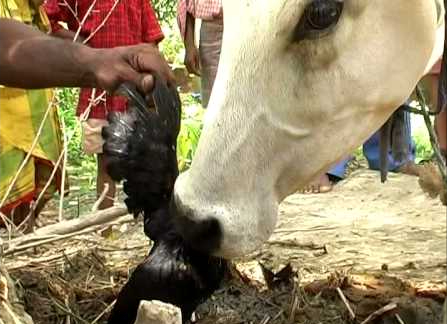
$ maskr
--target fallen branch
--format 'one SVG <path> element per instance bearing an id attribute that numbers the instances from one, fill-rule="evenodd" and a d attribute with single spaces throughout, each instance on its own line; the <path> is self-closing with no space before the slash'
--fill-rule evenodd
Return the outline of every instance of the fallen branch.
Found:
<path id="1" fill-rule="evenodd" d="M 17 251 L 25 245 L 28 244 L 27 248 L 55 241 L 59 239 L 63 239 L 74 235 L 78 235 L 87 228 L 93 227 L 107 223 L 127 214 L 127 208 L 123 206 L 118 206 L 88 214 L 81 218 L 65 221 L 38 229 L 33 233 L 5 242 L 1 246 L 4 251 L 4 255 L 10 254 Z M 5 250 L 5 246 L 9 246 L 9 248 Z M 89 230 L 91 231 L 96 230 L 96 228 Z M 37 243 L 30 244 L 30 242 L 35 242 Z"/>
<path id="2" fill-rule="evenodd" d="M 28 267 L 32 265 L 44 264 L 47 265 L 55 261 L 74 255 L 80 251 L 83 247 L 81 248 L 71 248 L 55 255 L 47 256 L 39 258 L 33 258 L 26 261 L 21 261 L 13 260 L 12 262 L 3 264 L 8 271 L 12 271 Z"/>
<path id="3" fill-rule="evenodd" d="M 65 221 L 52 225 L 47 226 L 39 229 L 34 232 L 34 235 L 62 235 L 71 233 L 77 231 L 79 231 L 85 228 L 106 223 L 111 221 L 120 217 L 128 214 L 127 208 L 123 205 L 87 214 L 81 218 Z"/>
<path id="4" fill-rule="evenodd" d="M 86 234 L 94 231 L 98 231 L 103 228 L 104 224 L 101 224 L 78 231 L 62 235 L 58 235 L 48 238 L 48 236 L 44 236 L 40 239 L 33 238 L 34 243 L 25 244 L 21 242 L 16 245 L 9 248 L 3 252 L 4 257 L 11 254 L 23 251 L 27 249 L 34 248 L 44 244 L 52 243 L 70 238 L 76 236 Z M 117 224 L 132 221 L 134 217 L 130 216 Z M 106 226 L 112 225 L 111 223 Z"/>
<path id="5" fill-rule="evenodd" d="M 396 309 L 397 307 L 398 306 L 394 303 L 390 303 L 379 309 L 368 316 L 361 324 L 365 324 L 369 323 L 378 318 L 384 314 Z"/>

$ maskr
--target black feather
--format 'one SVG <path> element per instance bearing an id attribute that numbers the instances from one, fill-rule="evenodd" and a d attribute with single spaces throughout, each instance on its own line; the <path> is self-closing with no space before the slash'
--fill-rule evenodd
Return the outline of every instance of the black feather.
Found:
<path id="1" fill-rule="evenodd" d="M 187 321 L 196 307 L 218 287 L 223 277 L 226 266 L 224 260 L 195 251 L 187 244 L 177 232 L 174 226 L 171 202 L 174 184 L 179 172 L 176 153 L 176 142 L 180 127 L 181 104 L 177 91 L 156 78 L 152 97 L 156 109 L 150 109 L 141 95 L 129 84 L 124 85 L 123 90 L 130 99 L 129 112 L 109 114 L 109 126 L 103 129 L 104 147 L 108 173 L 116 181 L 124 180 L 123 189 L 127 196 L 125 202 L 129 211 L 135 215 L 142 214 L 144 219 L 144 232 L 154 243 L 148 257 L 135 269 L 126 285 L 122 289 L 109 319 L 108 324 L 133 324 L 136 318 L 138 307 L 141 300 L 158 300 L 171 303 L 181 308 L 183 321 Z"/>

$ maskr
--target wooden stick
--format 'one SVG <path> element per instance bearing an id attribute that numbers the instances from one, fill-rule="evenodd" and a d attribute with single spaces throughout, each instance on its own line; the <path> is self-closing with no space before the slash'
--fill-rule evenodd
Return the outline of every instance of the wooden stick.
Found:
<path id="1" fill-rule="evenodd" d="M 101 227 L 101 225 L 99 225 L 75 232 L 62 235 L 58 235 L 54 237 L 40 240 L 38 240 L 35 242 L 27 244 L 21 244 L 19 243 L 18 245 L 11 247 L 3 252 L 4 257 L 5 256 L 10 255 L 17 252 L 23 251 L 30 248 L 34 248 L 44 244 L 52 243 L 58 241 L 70 238 L 76 236 L 86 234 L 93 231 L 99 230 Z M 128 222 L 128 218 L 123 221 Z"/>
<path id="2" fill-rule="evenodd" d="M 62 169 L 61 181 L 60 198 L 59 203 L 58 220 L 60 223 L 63 219 L 63 206 L 65 195 L 65 189 L 66 175 L 67 171 L 66 170 L 68 159 L 68 139 L 67 135 L 65 122 L 64 118 L 62 114 L 60 114 L 60 118 L 62 127 L 63 139 L 63 147 L 64 155 Z"/>
<path id="3" fill-rule="evenodd" d="M 393 303 L 391 303 L 386 305 L 369 315 L 361 324 L 365 324 L 369 323 L 374 320 L 386 313 L 391 311 L 397 308 L 397 304 Z"/>
<path id="4" fill-rule="evenodd" d="M 336 289 L 341 299 L 345 305 L 349 313 L 352 320 L 354 320 L 356 316 L 351 307 L 348 301 L 344 295 L 342 291 L 338 286 Z"/>
<path id="5" fill-rule="evenodd" d="M 95 6 L 97 0 L 93 0 L 91 4 L 81 21 L 73 39 L 73 42 L 76 42 L 84 25 L 86 20 Z"/>
<path id="6" fill-rule="evenodd" d="M 116 302 L 116 299 L 111 303 L 96 317 L 90 324 L 96 324 L 105 314 L 106 313 L 113 308 Z"/>
<path id="7" fill-rule="evenodd" d="M 66 221 L 56 224 L 47 226 L 39 229 L 35 231 L 34 235 L 61 235 L 70 233 L 81 230 L 85 228 L 106 223 L 128 214 L 127 208 L 123 205 L 120 205 L 103 210 L 88 214 L 80 218 Z"/>
<path id="8" fill-rule="evenodd" d="M 93 205 L 92 208 L 92 212 L 94 212 L 98 210 L 99 206 L 104 200 L 106 198 L 109 191 L 109 183 L 105 183 L 104 186 L 103 190 L 101 194 L 97 200 Z"/>
<path id="9" fill-rule="evenodd" d="M 80 251 L 80 248 L 71 248 L 73 249 L 66 250 L 62 252 L 55 255 L 47 256 L 39 258 L 34 258 L 27 261 L 18 261 L 20 262 L 15 261 L 8 263 L 4 264 L 8 271 L 11 271 L 23 268 L 28 267 L 31 265 L 40 264 L 44 263 L 47 265 L 49 263 L 59 259 L 64 259 L 62 258 L 68 257 L 77 253 Z"/>
<path id="10" fill-rule="evenodd" d="M 399 323 L 400 324 L 405 324 L 405 323 L 402 319 L 399 314 L 395 313 L 397 314 L 394 314 L 395 317 Z"/>
<path id="11" fill-rule="evenodd" d="M 22 245 L 33 241 L 46 240 L 50 239 L 55 236 L 65 235 L 81 231 L 87 228 L 107 223 L 127 214 L 127 208 L 122 205 L 88 214 L 81 218 L 65 221 L 38 229 L 33 233 L 11 240 L 2 244 L 3 249 L 6 245 L 13 246 L 11 247 Z"/>

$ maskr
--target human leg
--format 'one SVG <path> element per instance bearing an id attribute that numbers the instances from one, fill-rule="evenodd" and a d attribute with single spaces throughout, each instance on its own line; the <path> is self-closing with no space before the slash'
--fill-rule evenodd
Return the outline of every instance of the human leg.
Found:
<path id="1" fill-rule="evenodd" d="M 223 27 L 223 21 L 221 18 L 208 21 L 202 21 L 200 33 L 200 39 L 199 50 L 201 70 L 201 83 L 202 103 L 203 107 L 207 107 L 209 100 L 216 75 L 218 66 L 222 43 Z"/>
<path id="2" fill-rule="evenodd" d="M 97 198 L 99 199 L 107 186 L 108 187 L 106 195 L 97 208 L 102 210 L 113 206 L 115 196 L 116 188 L 115 182 L 110 177 L 107 172 L 105 160 L 102 151 L 103 140 L 101 133 L 103 127 L 107 125 L 107 121 L 102 119 L 89 119 L 83 123 L 83 146 L 85 154 L 96 154 L 97 158 L 97 175 L 96 184 Z"/>

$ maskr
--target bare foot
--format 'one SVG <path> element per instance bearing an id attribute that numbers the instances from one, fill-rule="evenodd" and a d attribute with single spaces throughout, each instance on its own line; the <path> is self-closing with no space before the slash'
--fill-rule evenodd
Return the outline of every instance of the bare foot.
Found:
<path id="1" fill-rule="evenodd" d="M 325 173 L 315 179 L 306 186 L 301 190 L 300 189 L 300 193 L 306 194 L 313 193 L 326 193 L 331 191 L 333 187 L 333 183 L 330 181 L 329 176 Z"/>

